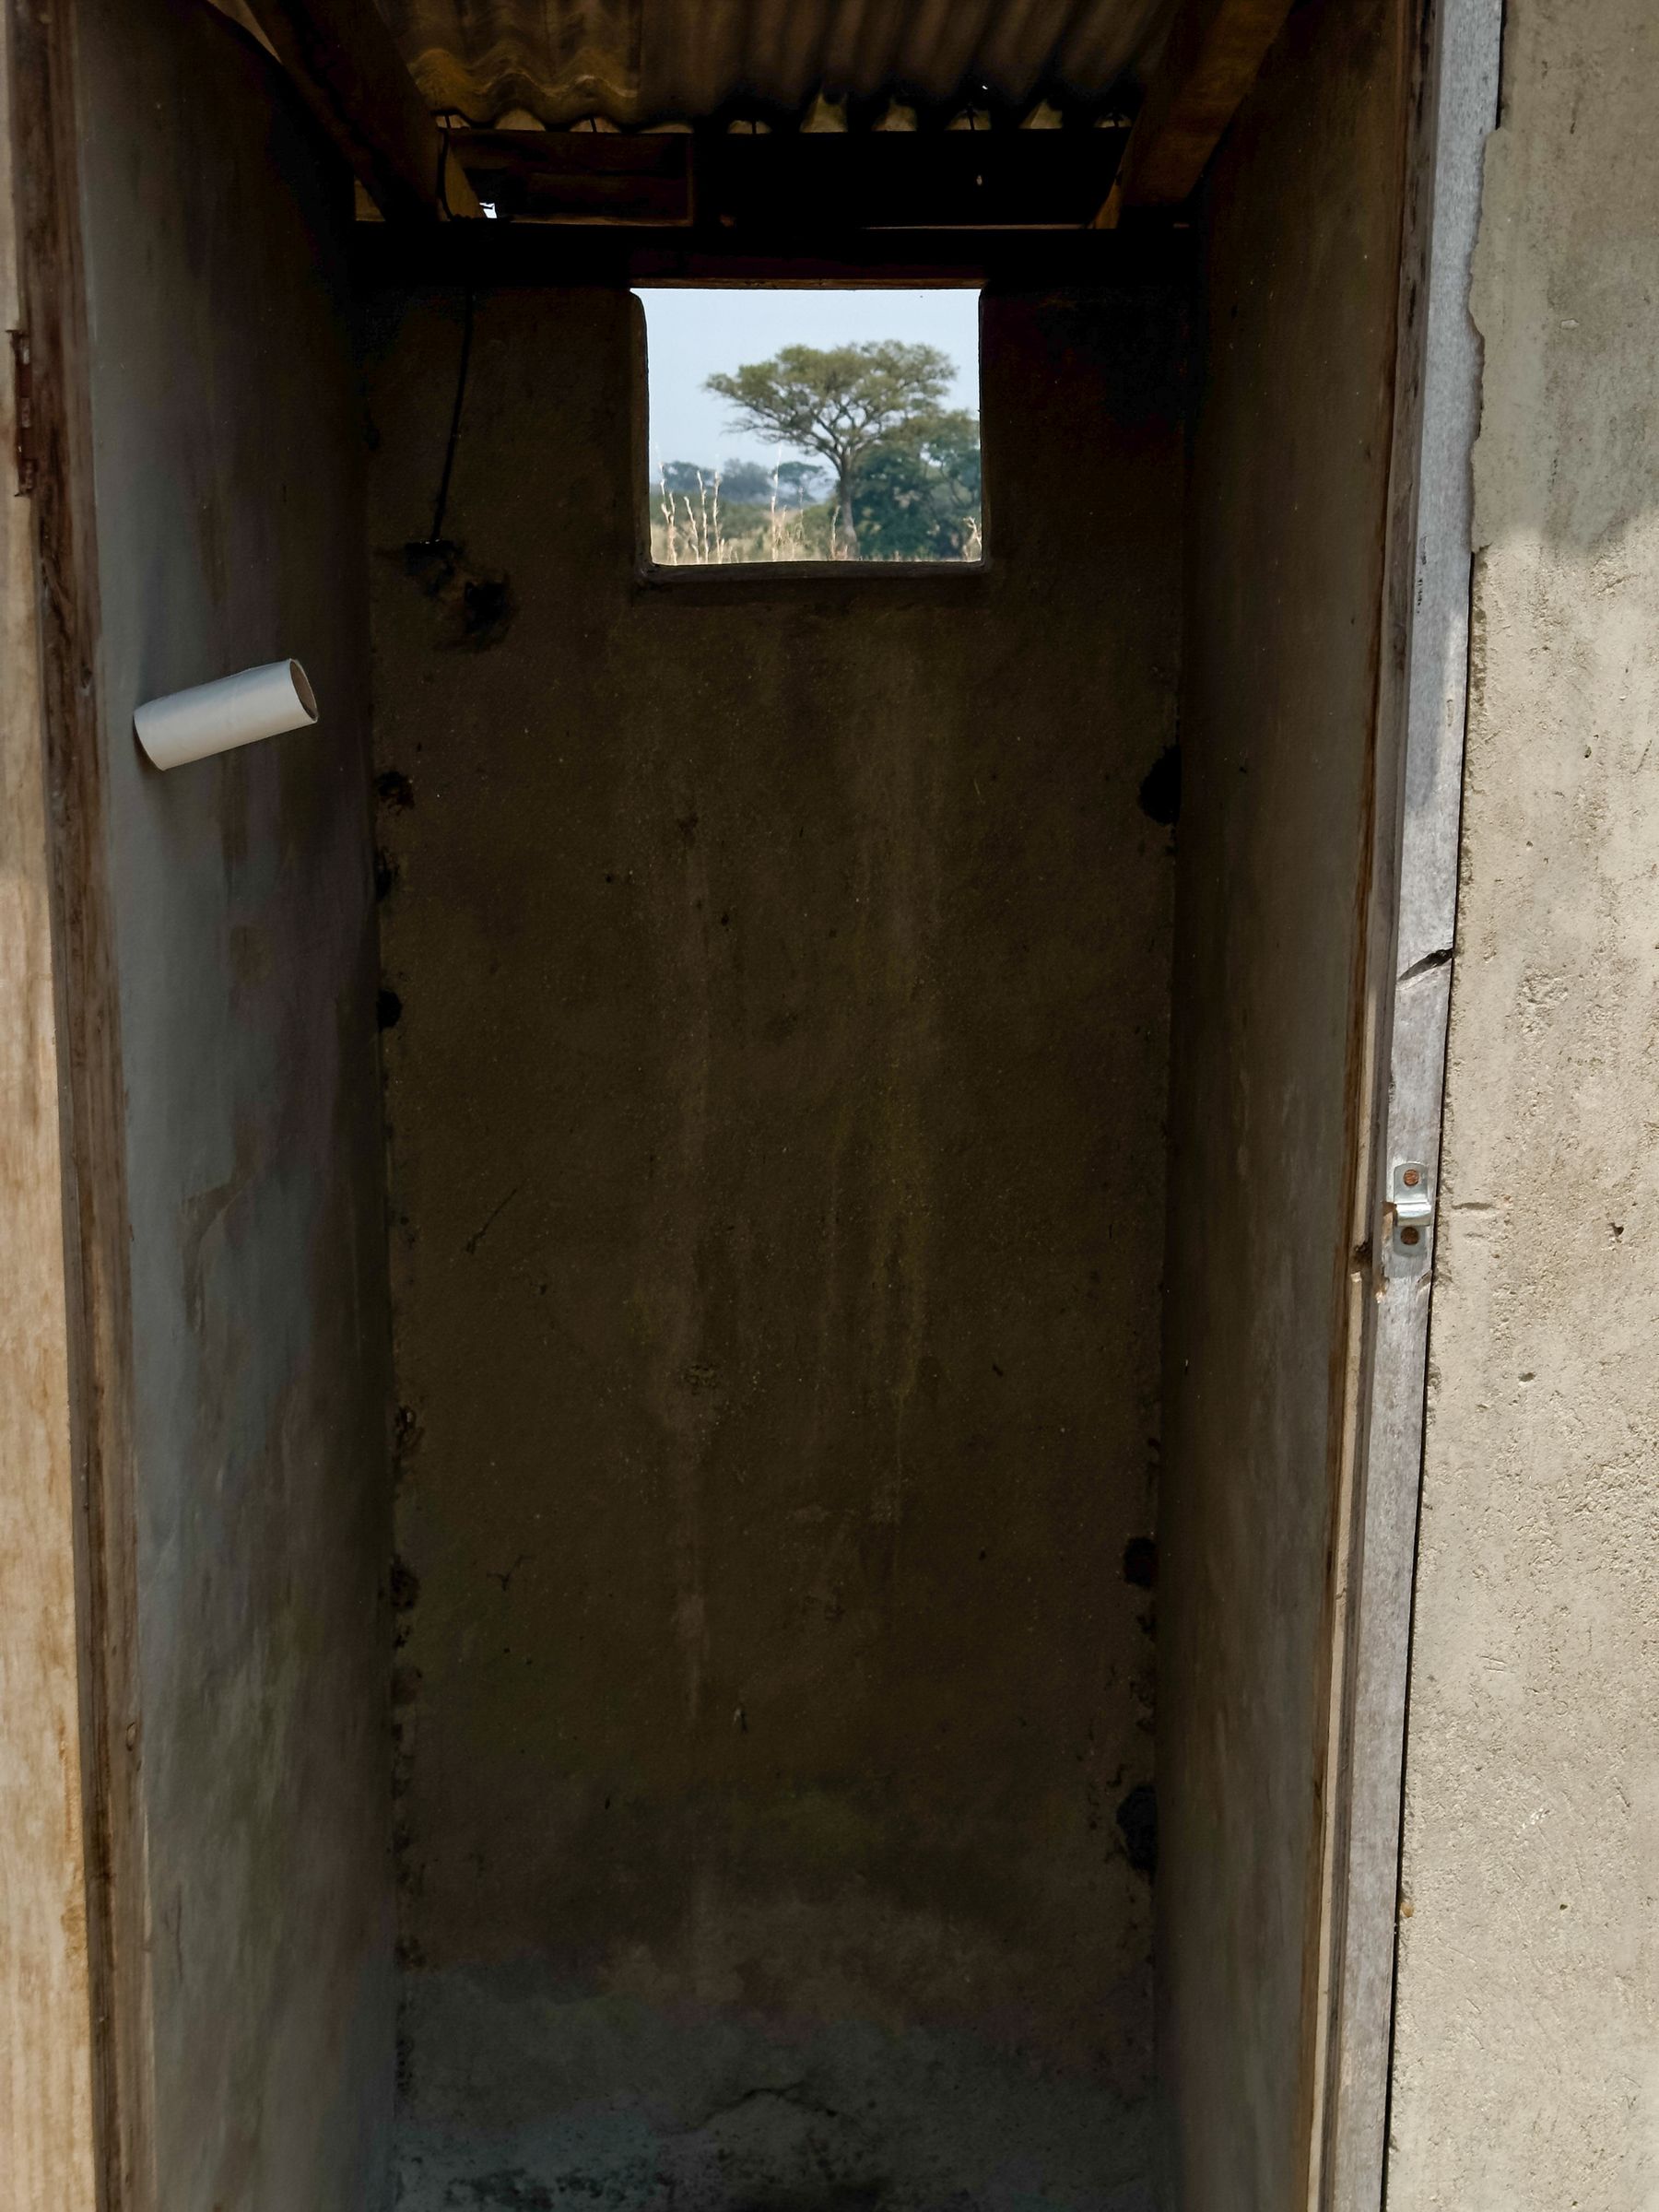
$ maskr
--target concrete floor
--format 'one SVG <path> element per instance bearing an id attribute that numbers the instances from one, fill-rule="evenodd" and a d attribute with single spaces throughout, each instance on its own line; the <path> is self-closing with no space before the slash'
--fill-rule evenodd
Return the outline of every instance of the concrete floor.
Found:
<path id="1" fill-rule="evenodd" d="M 1093 2082 L 1032 2067 L 969 2035 L 844 2023 L 801 2034 L 710 2010 L 666 2021 L 660 2009 L 629 2000 L 559 1995 L 510 1976 L 459 1972 L 414 1978 L 410 2023 L 424 2056 L 406 2103 L 397 2144 L 400 2212 L 544 2211 L 600 2205 L 634 2212 L 1152 2212 L 1150 2104 L 1124 2106 Z M 559 2051 L 560 2064 L 501 2068 L 498 2056 L 526 2004 L 544 2016 L 541 2049 Z M 642 2087 L 619 2096 L 614 2084 L 630 2078 Z"/>

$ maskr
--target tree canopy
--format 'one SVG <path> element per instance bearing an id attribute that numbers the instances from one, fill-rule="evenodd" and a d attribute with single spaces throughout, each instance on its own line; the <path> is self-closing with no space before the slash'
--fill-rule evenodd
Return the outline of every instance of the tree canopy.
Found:
<path id="1" fill-rule="evenodd" d="M 979 428 L 971 415 L 955 411 L 915 419 L 872 450 L 855 473 L 852 497 L 857 544 L 863 557 L 911 559 L 967 558 L 977 535 L 982 495 Z"/>
<path id="2" fill-rule="evenodd" d="M 949 358 L 933 346 L 880 340 L 828 349 L 788 346 L 771 359 L 708 378 L 706 387 L 731 403 L 734 427 L 822 457 L 834 473 L 841 528 L 852 552 L 860 551 L 860 481 L 878 452 L 909 453 L 912 468 L 927 469 L 930 436 L 948 443 L 971 418 L 943 410 L 955 371 Z M 865 529 L 872 519 L 868 501 L 865 502 Z"/>

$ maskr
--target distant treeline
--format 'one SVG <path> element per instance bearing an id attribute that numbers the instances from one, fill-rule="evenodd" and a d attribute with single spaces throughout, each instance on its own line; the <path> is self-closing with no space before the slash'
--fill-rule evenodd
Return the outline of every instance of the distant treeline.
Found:
<path id="1" fill-rule="evenodd" d="M 662 486 L 670 493 L 694 500 L 705 495 L 712 497 L 718 477 L 721 500 L 729 506 L 771 508 L 776 489 L 776 505 L 792 511 L 816 504 L 827 495 L 830 480 L 827 471 L 815 464 L 787 460 L 771 468 L 753 461 L 729 459 L 718 466 L 676 460 L 665 464 L 661 472 Z"/>

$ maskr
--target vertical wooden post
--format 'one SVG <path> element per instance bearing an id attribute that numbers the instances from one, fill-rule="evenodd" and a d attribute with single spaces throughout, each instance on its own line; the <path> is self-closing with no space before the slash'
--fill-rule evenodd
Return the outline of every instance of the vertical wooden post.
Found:
<path id="1" fill-rule="evenodd" d="M 17 403 L 27 392 L 28 345 L 7 347 L 0 396 L 0 2177 L 7 2204 L 93 2212 L 98 2200 L 93 2088 L 93 2001 L 88 1936 L 75 1488 L 48 815 L 45 792 L 32 511 L 17 490 L 18 448 L 30 442 Z M 0 311 L 8 330 L 19 330 L 18 228 L 12 164 L 13 84 L 8 43 L 0 45 Z"/>
<path id="2" fill-rule="evenodd" d="M 32 1512 L 15 1515 L 20 1549 L 5 1561 L 0 1655 L 30 1634 L 37 1731 L 12 1788 L 31 1803 L 48 1714 L 59 1754 L 53 1835 L 36 1834 L 30 1955 L 0 1974 L 15 1979 L 21 2018 L 4 2016 L 16 2126 L 49 2178 L 17 2201 L 76 2212 L 157 2212 L 153 2154 L 148 1888 L 142 1804 L 131 1430 L 131 1327 L 123 1074 L 106 863 L 105 741 L 94 677 L 100 621 L 79 161 L 84 121 L 78 108 L 76 0 L 6 0 L 6 212 L 3 231 L 13 322 L 26 333 L 32 378 L 30 489 L 6 501 L 5 734 L 6 857 L 28 904 L 30 932 L 18 969 L 0 967 L 0 1019 L 31 1042 L 23 1060 L 6 1060 L 0 1112 L 6 1296 L 17 1301 L 17 1361 L 6 1382 L 35 1377 L 20 1457 L 4 1455 L 9 1431 L 0 1426 L 0 1488 L 33 1480 Z M 62 1940 L 50 2005 L 41 2002 L 54 1915 Z M 5 1760 L 14 1757 L 16 1700 L 7 1681 Z M 30 1913 L 6 1897 L 0 1914 L 12 1925 Z"/>

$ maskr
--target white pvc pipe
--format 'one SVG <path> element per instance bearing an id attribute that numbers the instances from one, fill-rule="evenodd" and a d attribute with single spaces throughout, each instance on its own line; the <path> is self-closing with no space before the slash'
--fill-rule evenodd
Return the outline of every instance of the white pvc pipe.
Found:
<path id="1" fill-rule="evenodd" d="M 287 658 L 144 703 L 135 713 L 135 728 L 144 749 L 156 767 L 166 770 L 317 723 L 318 712 L 313 692 L 300 663 Z"/>

